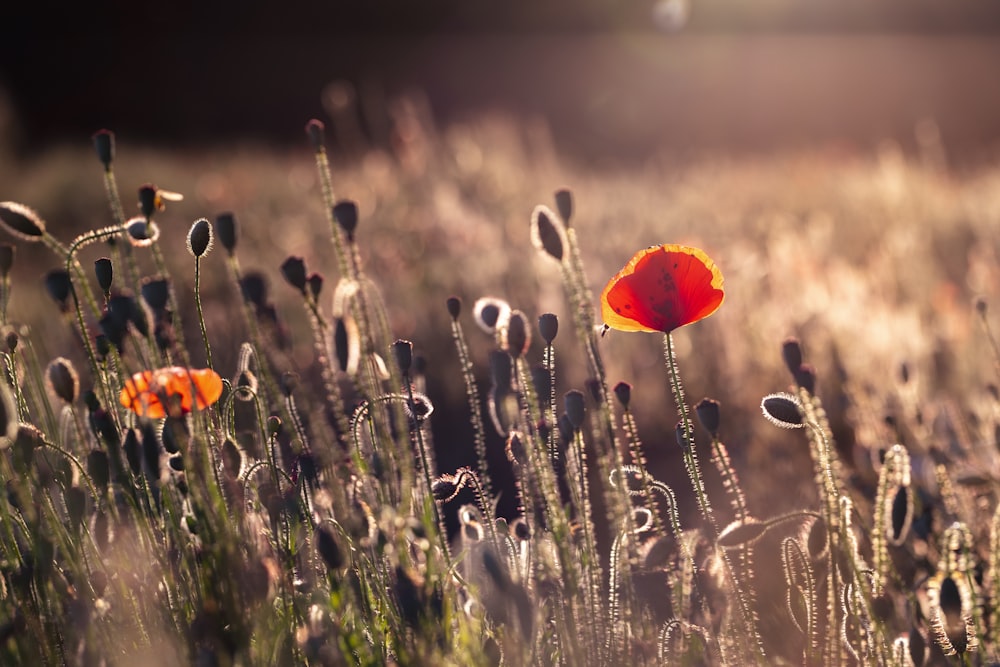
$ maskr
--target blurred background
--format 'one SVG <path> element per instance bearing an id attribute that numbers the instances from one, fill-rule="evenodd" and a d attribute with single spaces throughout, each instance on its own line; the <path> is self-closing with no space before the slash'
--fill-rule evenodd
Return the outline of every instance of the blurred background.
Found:
<path id="1" fill-rule="evenodd" d="M 53 7 L 44 2 L 7 3 L 0 26 L 0 196 L 36 208 L 61 241 L 111 222 L 90 137 L 100 127 L 115 131 L 118 150 L 115 165 L 127 214 L 133 215 L 136 189 L 147 181 L 186 195 L 159 218 L 189 341 L 198 340 L 185 235 L 192 220 L 234 210 L 240 225 L 239 255 L 245 269 L 266 275 L 293 342 L 291 365 L 304 370 L 314 361 L 305 314 L 277 269 L 288 256 L 300 256 L 332 286 L 338 277 L 316 171 L 302 128 L 314 116 L 326 122 L 336 194 L 360 205 L 359 249 L 366 269 L 383 290 L 394 335 L 412 340 L 425 358 L 441 471 L 472 463 L 467 404 L 444 303 L 459 295 L 481 391 L 488 392 L 491 337 L 477 330 L 470 315 L 475 299 L 489 295 L 506 299 L 530 318 L 552 311 L 571 327 L 558 269 L 531 249 L 528 227 L 532 209 L 568 186 L 578 202 L 574 221 L 594 296 L 639 247 L 670 241 L 703 247 L 726 275 L 726 303 L 716 316 L 676 333 L 691 403 L 707 395 L 721 400 L 735 465 L 747 474 L 747 492 L 764 508 L 792 508 L 813 493 L 802 439 L 776 430 L 759 416 L 760 396 L 788 387 L 779 344 L 788 334 L 802 337 L 846 455 L 861 461 L 897 436 L 883 422 L 920 396 L 978 401 L 987 382 L 996 382 L 990 349 L 972 315 L 972 298 L 1000 299 L 1000 2 L 993 0 L 542 0 L 522 3 L 471 0 L 175 3 L 98 0 Z M 633 406 L 657 476 L 681 486 L 659 336 L 609 334 L 603 341 L 610 381 L 634 383 Z M 72 354 L 71 328 L 49 326 L 55 307 L 45 295 L 39 274 L 62 262 L 42 247 L 20 243 L 11 302 L 12 318 L 38 327 L 42 358 Z M 204 265 L 202 284 L 217 368 L 232 378 L 241 337 L 238 294 L 217 252 Z M 558 393 L 586 386 L 581 353 L 570 334 L 561 337 Z M 491 435 L 491 453 L 504 466 L 503 441 Z M 107 251 L 88 246 L 83 264 Z"/>
<path id="2" fill-rule="evenodd" d="M 590 161 L 637 160 L 668 150 L 679 156 L 708 151 L 759 151 L 820 145 L 863 150 L 888 137 L 912 148 L 915 128 L 927 120 L 936 124 L 953 162 L 979 162 L 996 157 L 1000 98 L 1000 3 L 984 0 L 545 0 L 529 3 L 444 0 L 409 2 L 334 0 L 144 3 L 100 0 L 54 7 L 45 2 L 8 3 L 0 32 L 0 87 L 7 95 L 6 137 L 20 152 L 58 141 L 75 142 L 101 126 L 113 127 L 123 139 L 173 146 L 229 143 L 235 140 L 300 145 L 303 119 L 336 111 L 358 98 L 362 128 L 375 143 L 388 141 L 386 101 L 415 90 L 424 95 L 435 120 L 444 124 L 496 109 L 548 122 L 559 152 Z"/>

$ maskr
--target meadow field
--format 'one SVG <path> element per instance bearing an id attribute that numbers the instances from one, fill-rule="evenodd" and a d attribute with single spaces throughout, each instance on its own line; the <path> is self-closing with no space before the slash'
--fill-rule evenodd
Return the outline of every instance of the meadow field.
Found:
<path id="1" fill-rule="evenodd" d="M 918 127 L 915 146 L 828 147 L 735 157 L 723 154 L 595 166 L 561 155 L 544 124 L 496 114 L 439 128 L 415 99 L 397 107 L 391 148 L 338 152 L 323 125 L 304 119 L 301 148 L 149 149 L 106 131 L 67 146 L 0 160 L 3 351 L 0 546 L 0 662 L 7 664 L 289 665 L 990 664 L 1000 659 L 1000 349 L 995 340 L 1000 216 L 1000 171 L 994 163 L 952 170 L 933 123 Z M 725 300 L 712 316 L 660 333 L 601 331 L 601 291 L 638 250 L 665 243 L 700 248 L 724 276 Z M 205 385 L 187 369 L 214 369 L 223 386 Z M 176 384 L 153 371 L 179 367 Z"/>

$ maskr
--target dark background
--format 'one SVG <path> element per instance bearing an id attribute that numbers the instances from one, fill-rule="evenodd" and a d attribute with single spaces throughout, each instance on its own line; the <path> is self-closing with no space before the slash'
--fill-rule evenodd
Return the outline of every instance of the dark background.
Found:
<path id="1" fill-rule="evenodd" d="M 102 126 L 132 140 L 172 146 L 201 146 L 245 139 L 282 145 L 301 142 L 304 121 L 325 115 L 321 94 L 330 82 L 348 82 L 368 105 L 367 125 L 377 125 L 374 110 L 407 90 L 424 93 L 437 122 L 445 123 L 495 108 L 548 121 L 559 149 L 590 160 L 643 158 L 656 151 L 734 151 L 831 144 L 865 148 L 887 137 L 911 144 L 915 124 L 927 118 L 936 122 L 953 161 L 996 158 L 1000 110 L 1000 1 L 972 0 L 691 0 L 689 19 L 679 29 L 666 30 L 653 19 L 657 3 L 646 0 L 541 0 L 529 3 L 441 0 L 405 2 L 328 1 L 143 3 L 103 0 L 64 6 L 24 2 L 5 6 L 0 24 L 0 85 L 9 95 L 15 118 L 10 142 L 23 153 L 51 143 L 80 140 Z"/>

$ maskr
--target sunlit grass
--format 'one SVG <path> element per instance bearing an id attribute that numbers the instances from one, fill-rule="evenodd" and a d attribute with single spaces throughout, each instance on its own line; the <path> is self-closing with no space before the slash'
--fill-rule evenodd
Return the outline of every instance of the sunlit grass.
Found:
<path id="1" fill-rule="evenodd" d="M 996 634 L 997 498 L 998 367 L 990 306 L 997 298 L 1000 171 L 949 174 L 886 146 L 869 154 L 817 153 L 596 168 L 565 162 L 543 136 L 498 118 L 401 137 L 397 149 L 342 163 L 317 124 L 309 124 L 300 150 L 283 153 L 252 147 L 184 155 L 120 145 L 106 172 L 87 146 L 43 155 L 5 173 L 5 197 L 36 210 L 45 238 L 17 216 L 9 281 L 4 281 L 6 380 L 0 386 L 7 498 L 0 505 L 0 654 L 11 663 L 430 664 L 904 664 L 920 638 L 938 663 L 1000 658 Z M 725 275 L 726 302 L 712 317 L 661 336 L 599 331 L 599 290 L 637 249 L 666 242 L 703 247 Z M 153 421 L 122 406 L 118 392 L 134 372 L 177 365 L 214 368 L 227 382 L 221 398 L 203 410 L 179 410 Z M 156 243 L 129 243 L 121 225 L 134 215 L 131 237 L 159 228 Z M 158 186 L 186 195 L 157 208 Z"/>

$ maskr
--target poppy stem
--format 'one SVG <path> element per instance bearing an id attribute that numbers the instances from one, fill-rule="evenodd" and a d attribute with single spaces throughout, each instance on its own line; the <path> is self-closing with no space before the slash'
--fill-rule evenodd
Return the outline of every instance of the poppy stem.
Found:
<path id="1" fill-rule="evenodd" d="M 681 420 L 678 426 L 678 442 L 681 446 L 686 470 L 694 488 L 699 508 L 708 527 L 710 538 L 714 544 L 720 533 L 705 487 L 696 456 L 692 425 L 676 361 L 676 356 L 671 334 L 667 332 L 664 337 L 665 358 L 669 373 L 671 387 Z M 754 651 L 759 663 L 765 655 L 760 636 L 756 626 L 756 617 L 742 588 L 732 564 L 726 553 L 722 551 L 718 554 L 726 564 L 726 568 L 747 630 L 750 650 Z"/>
<path id="2" fill-rule="evenodd" d="M 678 427 L 678 440 L 681 445 L 686 470 L 694 488 L 699 508 L 705 521 L 709 526 L 713 540 L 718 536 L 718 528 L 710 502 L 707 495 L 694 447 L 694 441 L 693 430 L 676 360 L 676 356 L 671 333 L 666 333 L 664 337 L 665 356 L 669 375 L 671 389 L 680 418 L 680 423 Z"/>

